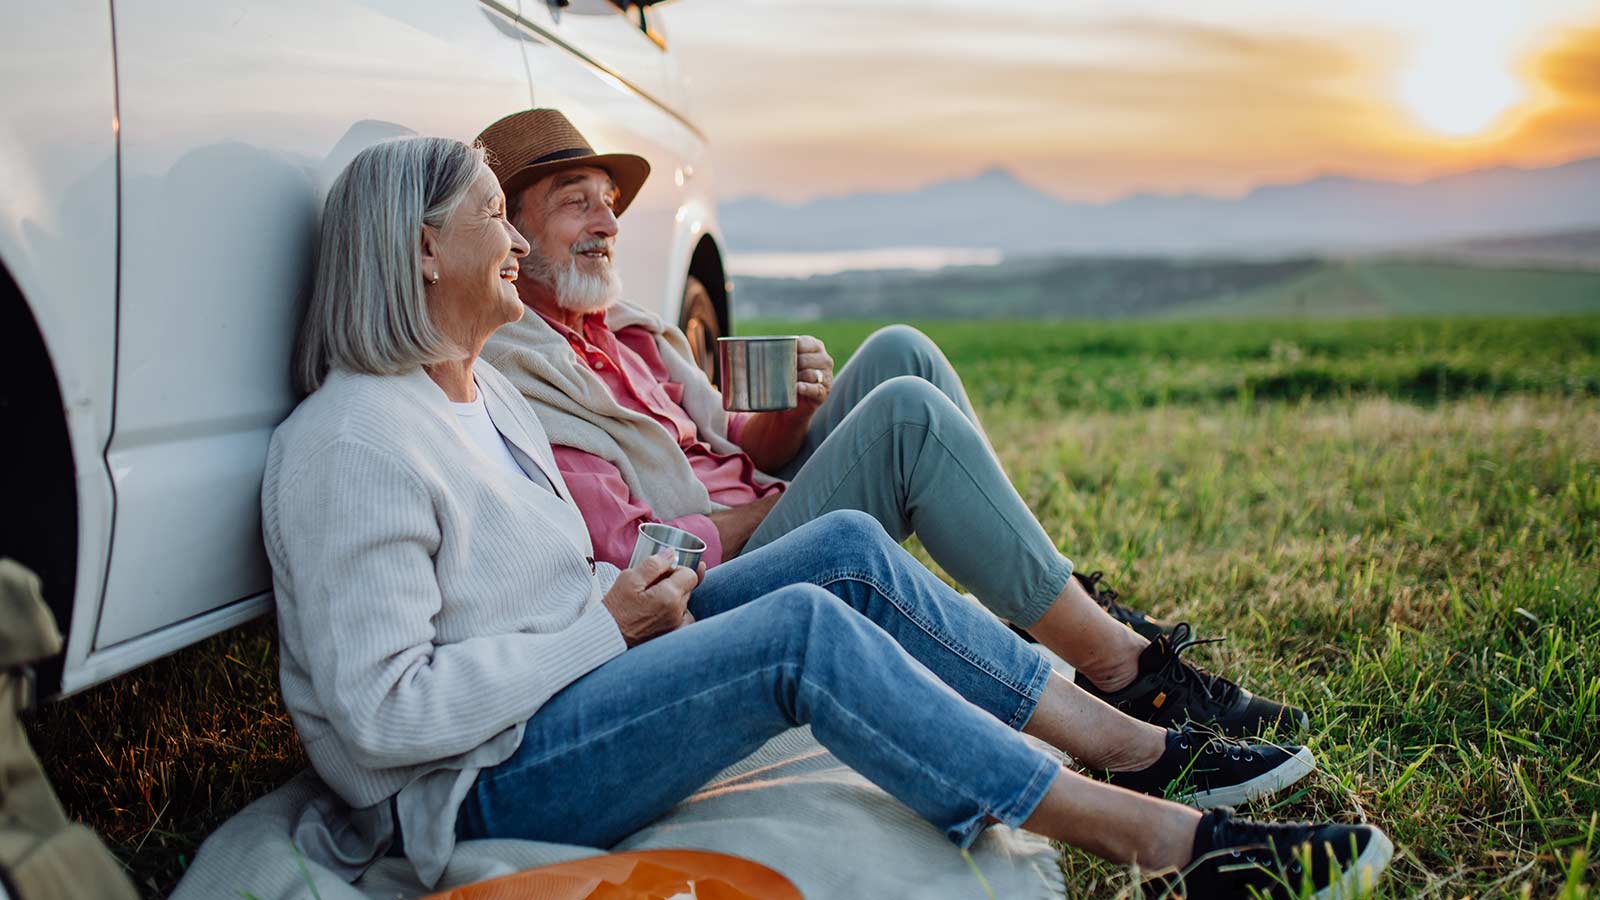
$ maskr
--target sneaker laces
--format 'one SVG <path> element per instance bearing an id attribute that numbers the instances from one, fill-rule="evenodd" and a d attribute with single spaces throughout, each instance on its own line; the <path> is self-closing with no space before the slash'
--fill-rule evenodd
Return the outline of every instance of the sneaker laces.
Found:
<path id="1" fill-rule="evenodd" d="M 1208 703 L 1224 708 L 1233 704 L 1241 690 L 1239 685 L 1219 675 L 1215 675 L 1180 656 L 1191 647 L 1223 642 L 1227 639 L 1220 637 L 1203 639 L 1195 638 L 1188 622 L 1180 622 L 1175 625 L 1170 638 L 1163 638 L 1167 643 L 1166 661 L 1158 674 L 1182 685 L 1195 685 Z"/>
<path id="2" fill-rule="evenodd" d="M 1105 608 L 1115 616 L 1125 617 L 1138 614 L 1116 602 L 1119 596 L 1118 592 L 1103 583 L 1104 572 L 1100 570 L 1096 570 L 1082 577 L 1082 583 L 1093 600 Z"/>
<path id="3" fill-rule="evenodd" d="M 1315 826 L 1304 822 L 1262 822 L 1237 818 L 1230 814 L 1219 824 L 1223 826 L 1227 846 L 1213 846 L 1202 857 L 1209 859 L 1237 859 L 1246 864 L 1263 865 L 1273 869 L 1281 865 L 1295 874 L 1301 870 L 1301 861 L 1294 849 L 1310 841 Z"/>
<path id="4" fill-rule="evenodd" d="M 1180 740 L 1180 746 L 1187 750 L 1195 738 L 1199 738 L 1198 748 L 1201 755 L 1224 756 L 1231 760 L 1250 762 L 1256 758 L 1257 754 L 1244 740 L 1231 738 L 1212 732 L 1195 729 L 1191 727 Z"/>

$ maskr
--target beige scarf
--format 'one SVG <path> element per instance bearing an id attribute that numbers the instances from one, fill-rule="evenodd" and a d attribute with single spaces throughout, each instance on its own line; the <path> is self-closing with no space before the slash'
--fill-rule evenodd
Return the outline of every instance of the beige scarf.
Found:
<path id="1" fill-rule="evenodd" d="M 566 339 L 530 308 L 519 321 L 500 328 L 486 344 L 481 356 L 516 386 L 542 422 L 552 444 L 570 447 L 598 456 L 618 468 L 633 497 L 649 505 L 657 519 L 669 520 L 692 514 L 702 514 L 727 508 L 713 501 L 694 474 L 676 438 L 651 417 L 626 408 L 616 401 L 603 381 L 576 354 Z M 653 334 L 670 380 L 683 386 L 682 406 L 696 425 L 700 439 L 719 455 L 743 452 L 727 438 L 727 414 L 722 408 L 721 395 L 695 363 L 685 335 L 647 311 L 620 302 L 606 311 L 606 324 L 614 333 L 630 326 L 643 326 Z M 775 480 L 757 471 L 756 481 L 763 485 Z"/>

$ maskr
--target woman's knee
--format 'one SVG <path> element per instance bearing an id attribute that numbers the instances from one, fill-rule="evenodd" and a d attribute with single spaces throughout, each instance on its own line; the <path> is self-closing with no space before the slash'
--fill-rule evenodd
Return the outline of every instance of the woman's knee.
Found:
<path id="1" fill-rule="evenodd" d="M 850 611 L 848 606 L 824 588 L 808 582 L 802 582 L 785 586 L 769 593 L 761 599 L 768 608 L 761 616 L 761 621 L 767 624 L 776 632 L 785 636 L 809 634 L 818 624 Z"/>
<path id="2" fill-rule="evenodd" d="M 827 537 L 839 551 L 850 552 L 861 549 L 879 552 L 884 548 L 896 545 L 877 518 L 863 511 L 852 509 L 842 509 L 825 513 L 814 520 L 815 525 L 824 530 Z"/>
<path id="3" fill-rule="evenodd" d="M 809 583 L 795 583 L 768 593 L 750 606 L 762 643 L 768 645 L 762 654 L 764 658 L 797 664 L 802 670 L 807 668 L 811 650 L 820 641 L 837 641 L 841 634 L 849 632 L 849 617 L 856 615 L 846 603 L 822 587 Z"/>

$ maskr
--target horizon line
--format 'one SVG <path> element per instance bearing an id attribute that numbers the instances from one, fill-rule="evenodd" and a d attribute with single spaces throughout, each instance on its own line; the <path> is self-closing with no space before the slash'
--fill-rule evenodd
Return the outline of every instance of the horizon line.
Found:
<path id="1" fill-rule="evenodd" d="M 1065 203 L 1086 206 L 1106 206 L 1136 198 L 1238 200 L 1264 189 L 1300 186 L 1322 180 L 1345 180 L 1387 185 L 1417 186 L 1461 176 L 1503 170 L 1528 172 L 1554 169 L 1585 162 L 1600 161 L 1600 154 L 1588 151 L 1579 155 L 1542 165 L 1521 164 L 1512 162 L 1452 169 L 1448 167 L 1416 178 L 1384 178 L 1361 175 L 1330 168 L 1320 169 L 1298 180 L 1268 180 L 1255 183 L 1241 190 L 1209 192 L 1203 190 L 1177 191 L 1136 188 L 1108 199 L 1086 199 L 1046 188 L 1018 172 L 1013 165 L 996 161 L 968 170 L 968 174 L 957 174 L 928 181 L 916 186 L 899 190 L 869 190 L 819 194 L 794 202 L 758 193 L 744 193 L 718 199 L 719 205 L 756 200 L 791 208 L 801 207 L 825 200 L 855 198 L 869 196 L 901 196 L 956 182 L 972 181 L 997 171 L 1040 193 Z"/>

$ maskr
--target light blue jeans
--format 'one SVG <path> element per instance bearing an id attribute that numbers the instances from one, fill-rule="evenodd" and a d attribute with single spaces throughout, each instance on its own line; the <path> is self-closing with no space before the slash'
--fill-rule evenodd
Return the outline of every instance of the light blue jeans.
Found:
<path id="1" fill-rule="evenodd" d="M 828 400 L 816 412 L 799 455 L 778 475 L 791 481 L 784 494 L 746 544 L 745 552 L 752 552 L 831 510 L 852 509 L 870 513 L 897 542 L 915 533 L 936 562 L 996 614 L 1023 627 L 1034 625 L 1065 588 L 1073 570 L 1017 493 L 995 457 L 956 372 L 934 342 L 915 329 L 901 325 L 881 329 L 868 338 L 839 373 Z"/>
<path id="2" fill-rule="evenodd" d="M 714 568 L 690 598 L 696 623 L 630 649 L 559 692 L 530 719 L 520 748 L 505 762 L 481 772 L 460 809 L 456 832 L 461 839 L 509 837 L 608 847 L 655 819 L 715 775 L 783 731 L 804 724 L 836 756 L 928 820 L 959 846 L 967 847 L 991 820 L 1018 826 L 1033 812 L 1060 768 L 1059 760 L 1037 750 L 1016 732 L 1029 720 L 1050 674 L 1049 663 L 985 611 L 952 591 L 894 543 L 875 520 L 859 512 L 831 512 L 761 549 Z"/>

